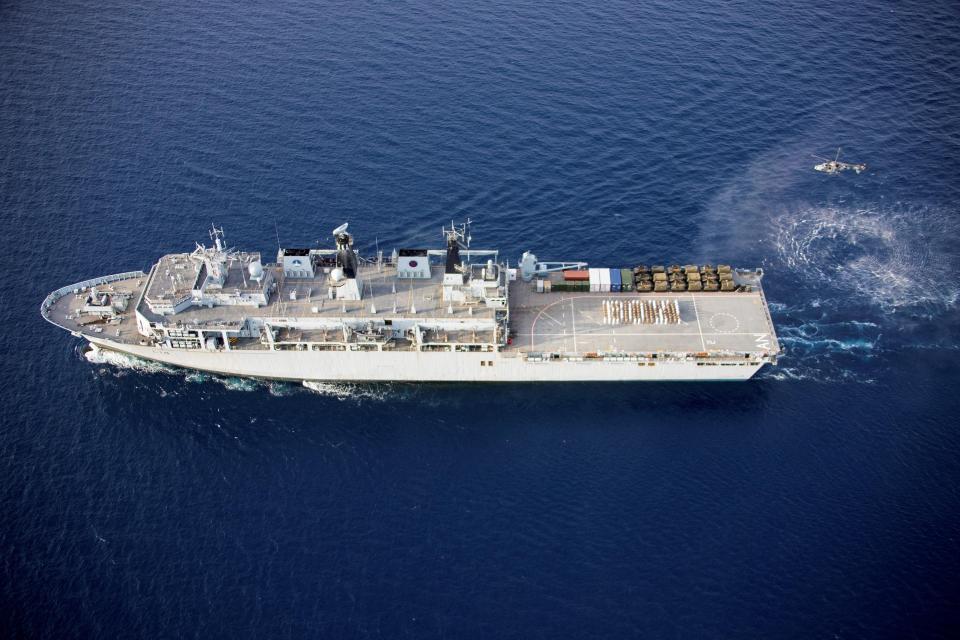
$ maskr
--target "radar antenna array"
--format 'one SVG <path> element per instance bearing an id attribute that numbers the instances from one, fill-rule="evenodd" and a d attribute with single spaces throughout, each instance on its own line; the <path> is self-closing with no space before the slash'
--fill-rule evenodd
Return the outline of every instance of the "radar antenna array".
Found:
<path id="1" fill-rule="evenodd" d="M 209 236 L 214 243 L 214 244 L 218 252 L 223 250 L 223 244 L 224 232 L 222 226 L 218 229 L 215 224 L 211 223 L 211 229 L 209 232 Z"/>
<path id="2" fill-rule="evenodd" d="M 465 222 L 460 225 L 456 225 L 452 220 L 449 230 L 445 226 L 442 230 L 443 236 L 449 241 L 455 239 L 462 249 L 469 250 L 472 237 L 470 231 L 471 219 L 467 218 Z"/>

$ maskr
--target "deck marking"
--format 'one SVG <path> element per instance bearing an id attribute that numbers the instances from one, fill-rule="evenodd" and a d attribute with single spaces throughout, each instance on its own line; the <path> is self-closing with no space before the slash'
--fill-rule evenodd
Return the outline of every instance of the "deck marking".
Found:
<path id="1" fill-rule="evenodd" d="M 717 312 L 711 316 L 708 322 L 709 325 L 715 332 L 724 334 L 736 332 L 740 325 L 739 319 L 733 314 L 725 312 Z M 732 330 L 726 331 L 719 328 L 713 322 L 718 318 L 730 318 L 735 324 Z"/>
<path id="2" fill-rule="evenodd" d="M 703 351 L 706 351 L 706 345 L 703 333 L 698 310 L 695 297 L 691 295 L 691 299 L 695 313 L 697 322 L 698 331 L 700 336 L 702 348 Z"/>
<path id="3" fill-rule="evenodd" d="M 586 335 L 600 337 L 647 337 L 654 338 L 664 336 L 698 336 L 699 334 L 693 331 L 684 333 L 665 332 L 637 333 L 620 332 L 602 333 L 597 332 L 581 331 L 580 333 Z M 760 335 L 753 332 L 720 332 L 712 333 L 708 332 L 701 335 L 706 336 L 755 336 Z M 536 335 L 546 337 L 557 337 L 569 335 L 565 333 L 536 333 L 519 333 L 515 335 Z"/>
<path id="4" fill-rule="evenodd" d="M 577 341 L 577 334 L 575 318 L 576 310 L 574 306 L 573 300 L 571 298 L 570 302 L 572 315 L 571 316 L 572 323 L 573 343 L 573 352 L 578 354 Z"/>
<path id="5" fill-rule="evenodd" d="M 543 311 L 542 314 L 543 316 L 558 325 L 563 325 L 563 323 L 557 320 L 550 315 Z"/>
<path id="6" fill-rule="evenodd" d="M 552 338 L 560 337 L 565 338 L 575 334 L 577 350 L 585 335 L 588 340 L 603 337 L 633 339 L 653 338 L 671 336 L 695 338 L 700 335 L 702 349 L 706 350 L 707 345 L 716 345 L 718 339 L 736 336 L 756 336 L 755 332 L 740 332 L 736 330 L 704 333 L 696 299 L 725 299 L 730 300 L 757 297 L 762 303 L 762 294 L 758 292 L 745 293 L 729 292 L 711 294 L 693 293 L 686 293 L 694 308 L 697 322 L 695 327 L 690 323 L 690 333 L 656 331 L 660 327 L 622 327 L 623 331 L 615 330 L 611 333 L 609 327 L 599 326 L 602 321 L 602 314 L 590 312 L 597 309 L 590 305 L 583 309 L 578 308 L 579 300 L 592 301 L 602 300 L 604 296 L 590 293 L 570 296 L 560 294 L 557 299 L 539 308 L 535 305 L 522 308 L 531 312 L 533 317 L 529 327 L 529 333 L 521 331 L 514 333 L 520 340 L 529 335 L 530 350 L 547 348 L 553 345 L 541 344 L 537 346 L 537 337 L 541 337 L 541 343 Z M 575 318 L 571 318 L 571 326 L 566 325 L 565 305 L 560 306 L 562 322 L 549 315 L 549 308 L 567 301 L 570 302 L 574 316 L 579 312 L 584 315 L 591 327 L 585 330 L 576 328 Z M 538 320 L 545 314 L 563 333 L 537 332 Z M 664 298 L 664 293 L 622 295 L 617 297 L 625 300 L 636 299 L 640 300 Z M 739 325 L 739 320 L 733 315 Z"/>

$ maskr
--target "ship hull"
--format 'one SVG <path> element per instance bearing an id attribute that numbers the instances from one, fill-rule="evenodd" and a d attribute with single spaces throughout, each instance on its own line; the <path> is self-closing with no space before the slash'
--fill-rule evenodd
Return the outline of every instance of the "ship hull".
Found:
<path id="1" fill-rule="evenodd" d="M 121 343 L 107 339 L 84 336 L 95 346 L 178 367 L 230 376 L 299 381 L 403 382 L 525 382 L 616 381 L 694 381 L 745 380 L 751 378 L 763 365 L 750 362 L 703 366 L 692 360 L 663 360 L 652 364 L 625 359 L 620 360 L 600 359 L 531 361 L 517 353 L 379 352 L 287 351 L 253 350 L 214 351 L 170 349 Z"/>

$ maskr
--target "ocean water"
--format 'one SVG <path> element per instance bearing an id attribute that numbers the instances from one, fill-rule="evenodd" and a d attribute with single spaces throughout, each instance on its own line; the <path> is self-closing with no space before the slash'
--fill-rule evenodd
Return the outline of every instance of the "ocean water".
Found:
<path id="1" fill-rule="evenodd" d="M 947 638 L 960 634 L 960 398 L 960 242 L 960 6 L 955 2 L 528 2 L 309 2 L 31 2 L 0 3 L 0 314 L 2 367 L 0 449 L 0 628 L 4 638 L 395 638 Z M 780 365 L 743 384 L 470 385 L 292 385 L 213 377 L 112 357 L 87 357 L 76 339 L 42 321 L 37 308 L 48 291 L 83 278 L 148 266 L 162 253 L 193 248 L 215 221 L 234 245 L 271 254 L 277 245 L 322 242 L 345 220 L 365 250 L 439 238 L 440 225 L 470 216 L 476 241 L 515 257 L 528 248 L 544 259 L 586 258 L 597 263 L 721 262 L 765 268 L 767 293 L 786 354 Z M 845 158 L 870 164 L 866 174 L 831 177 L 812 172 L 813 154 L 829 155 L 841 144 Z"/>

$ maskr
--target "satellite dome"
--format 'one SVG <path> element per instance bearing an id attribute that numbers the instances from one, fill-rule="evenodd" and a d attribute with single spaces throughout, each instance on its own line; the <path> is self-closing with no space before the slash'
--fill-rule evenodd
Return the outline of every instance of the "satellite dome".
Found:
<path id="1" fill-rule="evenodd" d="M 525 251 L 522 256 L 520 262 L 521 276 L 524 281 L 531 281 L 537 271 L 537 256 L 529 251 Z"/>
<path id="2" fill-rule="evenodd" d="M 340 267 L 337 267 L 332 270 L 330 274 L 330 278 L 332 282 L 337 283 L 342 282 L 345 278 L 344 270 Z"/>
<path id="3" fill-rule="evenodd" d="M 256 279 L 260 279 L 263 275 L 263 266 L 259 260 L 255 260 L 249 264 L 248 269 L 249 274 L 251 278 Z"/>

